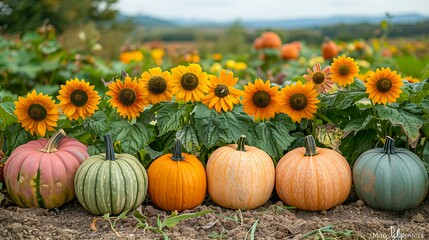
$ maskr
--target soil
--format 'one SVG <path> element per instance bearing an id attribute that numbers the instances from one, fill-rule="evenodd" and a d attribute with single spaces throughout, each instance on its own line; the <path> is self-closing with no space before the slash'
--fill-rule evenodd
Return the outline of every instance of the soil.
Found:
<path id="1" fill-rule="evenodd" d="M 264 205 L 254 210 L 242 211 L 224 209 L 214 204 L 208 197 L 202 205 L 191 210 L 187 210 L 181 213 L 193 213 L 206 210 L 213 210 L 214 212 L 184 220 L 171 228 L 165 227 L 164 231 L 170 239 L 246 239 L 250 239 L 252 226 L 256 226 L 254 233 L 255 239 L 304 239 L 308 234 L 308 239 L 338 238 L 347 239 L 392 239 L 397 236 L 407 239 L 429 239 L 429 197 L 418 208 L 401 212 L 389 212 L 371 209 L 367 206 L 353 194 L 341 205 L 327 211 L 311 212 L 292 209 L 285 206 L 274 193 L 272 198 Z M 95 217 L 82 208 L 77 199 L 55 210 L 17 207 L 8 197 L 6 192 L 6 199 L 0 207 L 0 239 L 147 239 L 163 239 L 162 233 L 140 227 L 132 212 L 127 214 L 126 218 L 118 219 L 112 231 L 110 223 L 101 217 Z M 157 215 L 161 221 L 172 214 L 159 210 L 147 200 L 138 210 L 147 218 L 146 222 L 151 226 L 157 228 Z M 112 217 L 112 224 L 116 218 Z"/>

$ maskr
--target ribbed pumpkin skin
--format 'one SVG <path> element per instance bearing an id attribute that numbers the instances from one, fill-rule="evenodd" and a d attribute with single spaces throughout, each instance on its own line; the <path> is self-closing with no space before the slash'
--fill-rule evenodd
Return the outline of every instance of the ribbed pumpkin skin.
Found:
<path id="1" fill-rule="evenodd" d="M 193 208 L 201 204 L 204 200 L 206 193 L 207 186 L 206 173 L 204 167 L 195 155 L 183 153 L 183 160 L 178 161 L 172 160 L 173 154 L 166 154 L 156 159 L 150 166 L 148 170 L 149 186 L 148 193 L 150 198 L 156 206 L 167 211 L 172 211 L 176 210 L 180 212 L 184 210 Z"/>
<path id="2" fill-rule="evenodd" d="M 315 211 L 326 210 L 340 204 L 346 200 L 350 193 L 352 184 L 352 175 L 350 167 L 347 161 L 340 154 L 333 150 L 324 148 L 316 148 L 318 154 L 313 156 L 304 156 L 306 149 L 302 147 L 291 151 L 281 158 L 276 169 L 276 192 L 280 199 L 287 204 L 303 210 Z"/>
<path id="3" fill-rule="evenodd" d="M 116 154 L 116 160 L 106 160 L 106 154 L 104 153 L 98 155 L 92 156 L 85 161 L 79 168 L 76 174 L 75 183 L 76 196 L 81 205 L 88 211 L 95 215 L 102 215 L 108 213 L 111 215 L 117 215 L 125 211 L 128 211 L 136 208 L 142 204 L 147 194 L 148 180 L 146 172 L 144 168 L 135 157 L 129 154 Z"/>
<path id="4" fill-rule="evenodd" d="M 215 150 L 210 157 L 206 167 L 208 183 L 208 191 L 211 198 L 215 203 L 223 207 L 231 209 L 254 209 L 262 205 L 268 201 L 274 188 L 275 176 L 275 168 L 271 157 L 265 152 L 253 146 L 245 146 L 245 151 L 241 151 L 237 150 L 237 144 L 229 144 Z"/>
<path id="5" fill-rule="evenodd" d="M 428 175 L 426 170 L 419 157 L 407 149 L 399 148 L 395 148 L 395 154 L 388 154 L 383 151 L 383 148 L 375 148 L 367 151 L 360 155 L 356 161 L 353 168 L 353 181 L 356 193 L 367 205 L 373 208 L 391 211 L 400 211 L 417 207 L 423 201 L 427 194 L 428 190 Z"/>
<path id="6" fill-rule="evenodd" d="M 13 201 L 21 207 L 40 207 L 49 209 L 58 207 L 70 201 L 75 198 L 74 183 L 74 177 L 77 170 L 81 163 L 89 156 L 87 152 L 87 147 L 74 138 L 64 137 L 60 141 L 57 147 L 58 151 L 50 153 L 41 152 L 40 149 L 44 148 L 49 140 L 44 138 L 31 141 L 16 148 L 6 162 L 4 172 L 6 185 L 9 194 Z"/>

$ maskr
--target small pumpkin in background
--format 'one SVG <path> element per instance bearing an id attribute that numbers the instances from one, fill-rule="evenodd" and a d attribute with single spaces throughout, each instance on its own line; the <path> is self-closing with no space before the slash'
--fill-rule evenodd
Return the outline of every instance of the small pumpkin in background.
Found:
<path id="1" fill-rule="evenodd" d="M 161 209 L 168 211 L 172 211 L 177 210 L 178 212 L 196 207 L 203 202 L 206 194 L 207 185 L 206 174 L 204 167 L 197 157 L 191 154 L 182 153 L 182 147 L 180 139 L 176 139 L 173 154 L 166 154 L 158 158 L 152 162 L 148 169 L 149 187 L 148 191 L 149 196 L 153 203 Z"/>
<path id="2" fill-rule="evenodd" d="M 326 148 L 318 148 L 312 135 L 305 136 L 305 147 L 296 148 L 283 156 L 278 163 L 276 170 L 276 192 L 280 199 L 287 204 L 302 210 L 317 211 L 326 210 L 338 205 L 345 201 L 350 193 L 352 185 L 352 175 L 350 167 L 348 163 L 344 157 L 336 151 Z"/>
<path id="3" fill-rule="evenodd" d="M 31 141 L 18 147 L 12 152 L 5 165 L 4 174 L 6 186 L 9 194 L 12 200 L 21 207 L 39 207 L 49 209 L 59 207 L 75 198 L 74 183 L 75 174 L 78 168 L 85 159 L 89 156 L 87 152 L 87 147 L 74 138 L 66 137 L 64 130 L 59 130 L 49 139 L 43 138 Z"/>
<path id="4" fill-rule="evenodd" d="M 96 155 L 90 157 L 81 165 L 76 173 L 75 184 L 76 195 L 79 202 L 86 210 L 95 215 L 102 215 L 108 213 L 111 215 L 117 215 L 123 212 L 133 210 L 142 204 L 147 194 L 148 181 L 146 171 L 137 158 L 129 154 L 115 154 L 113 144 L 109 134 L 104 137 L 106 152 Z"/>
<path id="5" fill-rule="evenodd" d="M 253 43 L 253 47 L 258 50 L 259 49 L 263 48 L 263 39 L 260 37 L 259 37 L 255 39 Z"/>
<path id="6" fill-rule="evenodd" d="M 242 135 L 236 144 L 230 144 L 220 147 L 213 152 L 209 158 L 206 166 L 208 185 L 208 191 L 211 198 L 215 203 L 223 207 L 231 209 L 254 209 L 262 205 L 268 201 L 274 188 L 275 176 L 275 168 L 272 159 L 267 153 L 260 149 L 252 146 L 245 145 L 246 136 Z"/>
<path id="7" fill-rule="evenodd" d="M 262 40 L 262 48 L 276 48 L 276 49 L 281 47 L 282 43 L 280 36 L 277 33 L 269 31 L 268 32 L 264 32 L 260 37 Z"/>
<path id="8" fill-rule="evenodd" d="M 394 140 L 387 136 L 384 148 L 379 148 L 371 149 L 361 154 L 356 161 L 353 167 L 353 181 L 356 194 L 370 207 L 377 209 L 392 211 L 401 211 L 417 207 L 425 198 L 427 194 L 429 184 L 427 172 L 420 158 L 412 152 L 403 148 L 395 148 Z"/>
<path id="9" fill-rule="evenodd" d="M 334 41 L 326 39 L 322 44 L 322 55 L 324 59 L 331 59 L 335 57 L 339 54 L 339 48 L 338 46 Z"/>
<path id="10" fill-rule="evenodd" d="M 286 44 L 285 44 L 281 47 L 280 54 L 281 58 L 285 60 L 294 60 L 299 58 L 300 51 L 297 45 L 290 43 Z"/>

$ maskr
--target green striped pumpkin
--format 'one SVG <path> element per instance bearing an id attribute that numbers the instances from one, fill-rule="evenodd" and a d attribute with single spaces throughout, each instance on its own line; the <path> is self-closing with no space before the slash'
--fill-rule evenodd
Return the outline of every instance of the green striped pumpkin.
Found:
<path id="1" fill-rule="evenodd" d="M 148 181 L 146 171 L 137 158 L 129 154 L 117 154 L 115 155 L 112 142 L 109 135 L 104 136 L 106 147 L 106 153 L 102 153 L 98 155 L 92 156 L 83 162 L 76 173 L 75 180 L 75 190 L 77 198 L 81 205 L 88 211 L 95 215 L 102 215 L 108 213 L 111 215 L 117 215 L 123 212 L 134 209 L 141 205 L 147 195 Z"/>

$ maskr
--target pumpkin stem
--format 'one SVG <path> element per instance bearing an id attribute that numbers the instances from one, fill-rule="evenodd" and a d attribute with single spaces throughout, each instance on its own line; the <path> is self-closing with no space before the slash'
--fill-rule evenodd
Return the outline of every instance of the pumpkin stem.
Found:
<path id="1" fill-rule="evenodd" d="M 237 143 L 237 150 L 240 151 L 244 151 L 244 152 L 246 151 L 245 147 L 246 137 L 245 135 L 241 135 Z"/>
<path id="2" fill-rule="evenodd" d="M 176 139 L 176 141 L 175 146 L 173 152 L 172 160 L 178 161 L 182 161 L 184 158 L 182 154 L 182 148 L 181 141 L 180 139 Z"/>
<path id="3" fill-rule="evenodd" d="M 385 146 L 384 144 L 383 152 L 387 154 L 394 154 L 395 152 L 395 142 L 393 138 L 389 136 L 387 136 L 386 139 Z"/>
<path id="4" fill-rule="evenodd" d="M 102 138 L 104 138 L 106 150 L 106 160 L 116 160 L 115 155 L 113 143 L 109 134 L 107 134 Z"/>
<path id="5" fill-rule="evenodd" d="M 45 146 L 45 147 L 40 150 L 41 152 L 50 153 L 55 152 L 58 150 L 57 148 L 60 141 L 66 134 L 63 129 L 60 129 L 50 138 Z"/>
<path id="6" fill-rule="evenodd" d="M 318 154 L 316 147 L 316 143 L 314 137 L 312 135 L 308 135 L 304 137 L 304 144 L 306 149 L 305 156 L 313 156 Z"/>

